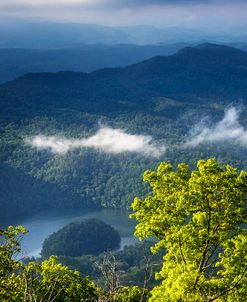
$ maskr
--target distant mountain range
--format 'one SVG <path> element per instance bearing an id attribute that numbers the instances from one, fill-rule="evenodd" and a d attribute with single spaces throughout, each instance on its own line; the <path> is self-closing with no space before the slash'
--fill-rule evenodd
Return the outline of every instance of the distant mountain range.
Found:
<path id="1" fill-rule="evenodd" d="M 40 73 L 31 73 L 1 86 L 0 93 L 1 116 L 12 113 L 18 117 L 18 108 L 21 108 L 23 114 L 37 114 L 36 110 L 49 107 L 56 108 L 61 107 L 94 113 L 113 112 L 120 112 L 132 110 L 149 110 L 153 105 L 152 100 L 161 97 L 168 97 L 178 101 L 204 103 L 211 98 L 218 101 L 247 101 L 247 53 L 243 51 L 230 47 L 211 44 L 202 44 L 196 47 L 187 47 L 170 56 L 159 56 L 127 67 L 102 69 L 89 74 L 76 72 Z"/>
<path id="2" fill-rule="evenodd" d="M 176 43 L 178 44 L 156 45 L 139 46 L 137 45 L 82 45 L 76 48 L 56 49 L 30 49 L 8 48 L 0 48 L 0 83 L 2 83 L 13 79 L 26 73 L 35 72 L 55 72 L 64 70 L 88 72 L 107 67 L 118 67 L 130 65 L 158 55 L 170 55 L 175 53 L 180 49 L 188 45 L 183 43 Z"/>
<path id="3" fill-rule="evenodd" d="M 187 46 L 194 46 L 201 43 L 215 43 L 227 45 L 238 48 L 243 50 L 247 50 L 247 34 L 227 36 L 203 32 L 195 29 L 177 28 L 173 27 L 167 28 L 161 28 L 150 26 L 136 26 L 114 27 L 89 24 L 71 23 L 59 23 L 44 21 L 23 20 L 16 18 L 7 18 L 1 17 L 0 22 L 0 84 L 14 79 L 26 73 L 35 72 L 51 72 L 64 71 L 91 72 L 98 69 L 110 67 L 122 67 L 136 63 L 150 58 L 156 56 L 165 56 L 170 55 Z"/>
<path id="4" fill-rule="evenodd" d="M 247 34 L 227 36 L 216 34 L 208 33 L 195 29 L 180 28 L 174 27 L 161 28 L 150 26 L 136 26 L 114 27 L 89 24 L 73 23 L 59 23 L 44 21 L 39 21 L 25 20 L 10 18 L 1 18 L 0 23 L 0 48 L 30 48 L 41 49 L 56 48 L 72 48 L 80 46 L 84 44 L 104 44 L 108 45 L 121 44 L 152 45 L 163 44 L 186 43 L 199 43 L 204 41 L 211 42 L 225 43 L 238 42 L 246 42 L 247 38 Z"/>

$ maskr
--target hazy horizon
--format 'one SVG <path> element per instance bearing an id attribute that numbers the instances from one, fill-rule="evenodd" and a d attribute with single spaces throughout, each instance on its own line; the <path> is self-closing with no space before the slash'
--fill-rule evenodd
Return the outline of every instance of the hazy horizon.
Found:
<path id="1" fill-rule="evenodd" d="M 159 0 L 137 0 L 133 1 L 113 0 L 32 0 L 2 0 L 0 3 L 0 15 L 3 22 L 9 19 L 18 18 L 24 20 L 48 21 L 65 23 L 70 22 L 75 23 L 92 24 L 117 27 L 120 26 L 131 26 L 146 25 L 160 28 L 179 27 L 190 29 L 195 29 L 210 33 L 221 34 L 225 34 L 246 35 L 247 22 L 246 17 L 247 5 L 246 1 L 240 0 L 235 1 L 223 0 L 209 0 L 205 1 L 199 0 L 179 0 L 173 1 L 167 0 L 163 1 Z"/>

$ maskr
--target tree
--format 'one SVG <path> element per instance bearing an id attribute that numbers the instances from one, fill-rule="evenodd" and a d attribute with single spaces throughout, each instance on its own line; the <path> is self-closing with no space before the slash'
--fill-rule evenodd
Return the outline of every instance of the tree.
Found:
<path id="1" fill-rule="evenodd" d="M 120 243 L 120 236 L 118 232 L 112 227 L 97 219 L 88 219 L 83 221 L 77 222 L 73 222 L 67 225 L 61 229 L 51 235 L 44 241 L 41 253 L 42 257 L 46 258 L 52 255 L 59 255 L 75 257 L 87 254 L 91 254 L 96 255 L 100 253 L 108 250 L 112 250 L 118 248 Z"/>
<path id="2" fill-rule="evenodd" d="M 119 276 L 118 263 L 114 254 L 110 252 L 111 253 L 105 253 L 102 263 L 95 263 L 96 268 L 100 271 L 104 279 L 105 283 L 105 288 L 107 293 L 105 299 L 106 301 L 110 302 L 114 301 L 114 297 L 119 290 L 120 288 Z"/>
<path id="3" fill-rule="evenodd" d="M 23 301 L 55 301 L 59 302 L 66 301 L 85 301 L 92 302 L 97 300 L 97 293 L 94 284 L 89 282 L 88 278 L 81 278 L 78 272 L 71 270 L 67 267 L 57 262 L 57 258 L 53 256 L 39 264 L 35 262 L 31 262 L 26 266 L 24 268 L 21 277 L 23 284 Z"/>
<path id="4" fill-rule="evenodd" d="M 146 289 L 142 288 L 138 286 L 133 286 L 131 287 L 125 287 L 119 290 L 119 291 L 115 296 L 114 298 L 114 302 L 146 302 L 150 296 L 149 291 Z"/>
<path id="5" fill-rule="evenodd" d="M 10 302 L 8 301 L 18 302 L 46 301 L 47 302 L 86 301 L 90 302 L 97 301 L 98 295 L 96 287 L 86 278 L 81 278 L 78 272 L 71 270 L 67 267 L 57 262 L 56 257 L 51 257 L 41 263 L 31 262 L 26 265 L 15 259 L 16 256 L 20 258 L 20 237 L 27 232 L 22 226 L 15 227 L 9 226 L 7 230 L 0 229 L 0 302 Z"/>
<path id="6" fill-rule="evenodd" d="M 197 165 L 197 170 L 190 172 L 187 164 L 179 164 L 176 171 L 169 163 L 161 163 L 156 171 L 145 171 L 144 180 L 148 182 L 154 192 L 143 200 L 136 198 L 132 205 L 134 211 L 132 215 L 139 223 L 136 228 L 135 235 L 142 239 L 152 236 L 156 237 L 158 241 L 151 250 L 156 253 L 163 246 L 166 250 L 163 266 L 158 276 L 162 281 L 161 285 L 153 287 L 151 301 L 183 301 L 190 302 L 194 301 L 221 302 L 246 301 L 247 291 L 247 232 L 246 228 L 247 218 L 247 172 L 242 171 L 238 173 L 237 169 L 230 166 L 222 167 L 214 157 L 206 161 L 200 160 Z"/>
<path id="7" fill-rule="evenodd" d="M 6 229 L 0 229 L 0 301 L 21 301 L 21 297 L 20 288 L 21 278 L 16 272 L 21 269 L 22 266 L 20 262 L 16 260 L 16 256 L 20 253 L 21 249 L 20 248 L 20 240 L 27 231 L 24 227 L 20 226 L 15 227 L 11 226 Z"/>

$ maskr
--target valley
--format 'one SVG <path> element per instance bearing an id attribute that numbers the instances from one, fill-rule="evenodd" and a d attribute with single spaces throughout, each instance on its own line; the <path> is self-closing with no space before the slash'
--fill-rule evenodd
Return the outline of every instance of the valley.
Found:
<path id="1" fill-rule="evenodd" d="M 62 72 L 54 73 L 31 73 L 0 86 L 0 98 L 1 136 L 0 153 L 2 177 L 1 182 L 0 216 L 11 216 L 15 207 L 15 214 L 33 213 L 50 209 L 89 208 L 93 209 L 108 208 L 128 209 L 135 196 L 144 196 L 150 188 L 142 181 L 143 172 L 148 169 L 154 169 L 160 161 L 179 162 L 195 163 L 197 159 L 215 156 L 223 163 L 228 162 L 240 168 L 246 168 L 246 147 L 244 139 L 245 128 L 247 124 L 246 116 L 247 84 L 247 52 L 229 47 L 210 44 L 204 44 L 194 47 L 188 47 L 171 56 L 153 58 L 137 64 L 122 68 L 105 69 L 89 73 Z M 91 147 L 77 148 L 64 154 L 53 154 L 49 148 L 38 149 L 26 142 L 39 134 L 47 145 L 46 138 L 53 137 L 54 143 L 60 144 L 59 139 L 67 139 L 69 144 L 74 140 L 91 139 Z M 112 137 L 115 129 L 120 129 L 128 139 L 148 139 L 148 142 L 134 152 L 120 151 L 113 155 L 106 149 L 101 149 L 102 140 L 110 140 L 112 145 L 118 141 Z M 219 138 L 215 140 L 210 133 L 214 133 L 221 121 L 227 124 L 222 127 L 230 130 L 224 134 L 226 139 Z M 209 141 L 205 138 L 195 146 L 187 144 L 205 128 L 209 133 Z M 165 150 L 158 156 L 145 156 L 145 148 L 161 148 Z M 229 131 L 234 128 L 244 134 L 236 139 L 229 137 Z M 97 135 L 105 126 L 109 129 L 105 137 Z M 232 113 L 227 115 L 228 108 L 233 108 Z"/>

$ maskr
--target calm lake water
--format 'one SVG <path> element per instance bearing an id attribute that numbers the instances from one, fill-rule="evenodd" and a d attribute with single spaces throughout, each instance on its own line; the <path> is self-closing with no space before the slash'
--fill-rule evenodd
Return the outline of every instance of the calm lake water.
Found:
<path id="1" fill-rule="evenodd" d="M 121 249 L 126 245 L 131 245 L 139 241 L 133 235 L 136 222 L 128 217 L 129 213 L 125 211 L 105 209 L 94 211 L 90 211 L 79 209 L 67 209 L 65 210 L 48 210 L 29 215 L 7 218 L 0 218 L 0 223 L 1 227 L 5 227 L 9 225 L 22 225 L 29 231 L 23 238 L 21 242 L 23 256 L 39 256 L 44 239 L 54 232 L 71 222 L 91 218 L 97 218 L 112 226 L 117 230 L 118 230 L 121 236 Z"/>

